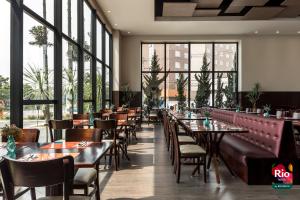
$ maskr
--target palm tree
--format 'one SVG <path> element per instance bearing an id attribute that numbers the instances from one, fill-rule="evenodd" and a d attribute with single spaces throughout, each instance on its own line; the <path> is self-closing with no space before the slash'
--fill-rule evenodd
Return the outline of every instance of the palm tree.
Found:
<path id="1" fill-rule="evenodd" d="M 40 80 L 39 84 L 43 83 L 44 86 L 40 85 L 38 88 L 43 90 L 40 97 L 42 99 L 49 99 L 50 88 L 49 87 L 49 77 L 48 56 L 48 47 L 53 45 L 54 44 L 48 42 L 48 31 L 46 26 L 44 25 L 40 25 L 42 26 L 35 26 L 29 31 L 32 36 L 34 37 L 34 41 L 29 42 L 30 45 L 37 46 L 43 49 L 43 73 L 36 71 L 37 74 L 35 74 L 36 76 L 31 77 L 34 78 L 40 78 L 44 80 Z M 50 105 L 45 105 L 44 115 L 46 122 L 50 119 Z M 46 0 L 43 0 L 43 18 L 46 19 Z M 35 91 L 30 91 L 34 93 L 38 91 L 39 90 Z"/>

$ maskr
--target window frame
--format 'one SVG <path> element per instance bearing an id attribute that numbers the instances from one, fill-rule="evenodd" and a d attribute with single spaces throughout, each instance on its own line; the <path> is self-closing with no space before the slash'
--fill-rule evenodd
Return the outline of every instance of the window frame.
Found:
<path id="1" fill-rule="evenodd" d="M 168 73 L 188 73 L 188 94 L 187 98 L 188 104 L 188 108 L 191 108 L 191 103 L 193 102 L 191 99 L 191 74 L 198 73 L 202 73 L 202 71 L 191 71 L 191 44 L 212 44 L 212 70 L 204 72 L 211 74 L 212 80 L 211 100 L 212 104 L 210 107 L 214 107 L 215 103 L 214 99 L 216 90 L 214 86 L 215 86 L 215 80 L 216 74 L 221 73 L 230 73 L 235 74 L 236 80 L 235 79 L 236 102 L 238 105 L 239 101 L 238 95 L 239 75 L 239 47 L 240 43 L 237 41 L 220 41 L 214 42 L 216 41 L 193 42 L 183 42 L 179 41 L 177 42 L 141 42 L 141 47 L 140 45 L 141 56 L 140 60 L 141 64 L 141 106 L 142 108 L 144 106 L 143 99 L 143 90 L 142 86 L 143 82 L 143 74 L 157 73 L 155 72 L 147 71 L 143 70 L 143 45 L 156 44 L 164 44 L 164 59 L 162 69 L 159 73 L 164 73 L 165 75 Z M 215 70 L 215 44 L 232 44 L 236 45 L 236 52 L 237 58 L 236 62 L 237 68 L 233 71 L 219 71 Z M 188 70 L 181 71 L 179 70 L 166 71 L 167 65 L 167 44 L 181 44 L 188 45 Z M 164 106 L 166 109 L 167 101 L 167 96 L 166 92 L 167 88 L 167 78 L 166 75 L 163 82 L 164 86 L 164 94 L 162 95 L 164 99 Z M 174 55 L 175 59 L 177 57 Z"/>

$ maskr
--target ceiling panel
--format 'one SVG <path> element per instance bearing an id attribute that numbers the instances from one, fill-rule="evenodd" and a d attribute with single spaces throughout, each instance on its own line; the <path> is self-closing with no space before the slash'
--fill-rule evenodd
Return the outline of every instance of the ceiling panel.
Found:
<path id="1" fill-rule="evenodd" d="M 245 15 L 244 19 L 249 20 L 265 20 L 273 18 L 279 15 L 279 13 L 283 11 L 286 8 L 284 7 L 254 7 Z"/>
<path id="2" fill-rule="evenodd" d="M 239 13 L 246 7 L 242 6 L 231 6 L 231 5 L 226 9 L 225 13 Z"/>
<path id="3" fill-rule="evenodd" d="M 193 16 L 193 14 L 195 10 L 197 4 L 195 3 L 185 3 L 181 2 L 177 3 L 166 3 L 166 1 L 163 5 L 163 16 L 168 17 L 173 17 L 171 16 L 178 17 L 182 17 L 186 16 L 188 17 Z"/>
<path id="4" fill-rule="evenodd" d="M 197 3 L 197 8 L 219 8 L 219 7 L 223 1 L 224 0 L 193 0 L 191 1 Z"/>
<path id="5" fill-rule="evenodd" d="M 263 6 L 270 0 L 233 0 L 231 4 L 231 6 Z"/>
<path id="6" fill-rule="evenodd" d="M 281 5 L 289 6 L 293 6 L 300 5 L 300 0 L 285 0 Z"/>
<path id="7" fill-rule="evenodd" d="M 199 9 L 195 10 L 195 11 L 193 15 L 195 17 L 214 17 L 219 15 L 217 14 L 219 14 L 221 10 L 217 9 Z"/>
<path id="8" fill-rule="evenodd" d="M 292 6 L 294 7 L 289 7 L 285 8 L 282 12 L 281 11 L 277 17 L 284 18 L 294 18 L 299 16 L 300 14 L 300 6 Z"/>

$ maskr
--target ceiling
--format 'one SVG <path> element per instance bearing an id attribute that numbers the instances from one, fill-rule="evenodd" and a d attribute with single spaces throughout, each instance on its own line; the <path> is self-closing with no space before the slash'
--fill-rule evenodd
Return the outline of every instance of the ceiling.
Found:
<path id="1" fill-rule="evenodd" d="M 155 0 L 155 15 L 157 20 L 216 20 L 214 21 L 223 20 L 266 20 L 280 18 L 294 18 L 299 17 L 300 13 L 300 0 Z"/>
<path id="2" fill-rule="evenodd" d="M 264 35 L 275 34 L 278 30 L 280 34 L 287 35 L 294 35 L 298 34 L 300 38 L 300 17 L 294 18 L 278 18 L 270 20 L 243 20 L 231 19 L 229 15 L 227 20 L 210 20 L 206 19 L 202 20 L 182 19 L 178 20 L 167 20 L 167 21 L 158 19 L 155 15 L 155 0 L 96 0 L 104 12 L 114 29 L 120 30 L 123 35 L 229 35 L 260 34 Z M 300 0 L 292 0 L 296 2 L 300 1 Z M 254 2 L 258 0 L 250 0 Z M 211 1 L 218 1 L 216 0 L 208 0 Z"/>

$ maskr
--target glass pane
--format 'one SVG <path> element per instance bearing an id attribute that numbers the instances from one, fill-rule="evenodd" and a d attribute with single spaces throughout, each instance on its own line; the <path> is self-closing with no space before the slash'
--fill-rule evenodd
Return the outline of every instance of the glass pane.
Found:
<path id="1" fill-rule="evenodd" d="M 236 77 L 236 73 L 232 73 L 231 72 L 227 73 L 216 73 L 215 76 L 215 87 L 214 85 L 215 91 L 215 96 L 214 98 L 215 102 L 214 106 L 217 107 L 222 108 L 220 107 L 231 108 L 235 108 L 237 103 L 236 102 Z"/>
<path id="2" fill-rule="evenodd" d="M 24 4 L 40 16 L 48 21 L 49 23 L 54 24 L 54 0 L 24 0 Z"/>
<path id="3" fill-rule="evenodd" d="M 164 51 L 164 44 L 143 44 L 142 47 L 142 71 L 153 71 L 154 69 L 157 71 L 163 71 L 164 69 L 164 56 L 165 58 Z M 154 57 L 154 52 L 155 52 L 157 56 L 157 59 L 158 67 L 157 64 L 155 68 L 151 67 L 151 63 Z"/>
<path id="4" fill-rule="evenodd" d="M 63 44 L 62 46 L 63 52 L 62 59 L 63 57 L 62 63 L 63 61 L 63 89 L 62 87 L 63 95 L 63 117 L 64 119 L 68 119 L 72 118 L 72 114 L 77 112 L 77 83 L 78 85 L 77 78 L 77 74 L 78 56 L 77 54 L 78 50 L 76 46 L 71 43 L 66 41 L 67 40 L 63 40 Z"/>
<path id="5" fill-rule="evenodd" d="M 84 104 L 84 108 L 83 112 L 86 113 L 94 112 L 93 111 L 93 103 L 91 102 L 85 102 Z"/>
<path id="6" fill-rule="evenodd" d="M 167 44 L 166 47 L 166 70 L 169 71 L 188 71 L 189 65 L 188 67 L 189 59 L 188 54 L 189 50 L 188 48 L 188 44 Z"/>
<path id="7" fill-rule="evenodd" d="M 10 124 L 9 120 L 10 118 L 10 5 L 11 4 L 6 1 L 0 1 L 0 11 L 1 15 L 0 22 L 0 26 L 2 29 L 0 32 L 0 61 L 1 59 L 0 68 L 0 127 L 2 127 L 6 124 Z"/>
<path id="8" fill-rule="evenodd" d="M 215 44 L 215 70 L 218 71 L 229 71 L 236 70 L 237 68 L 237 61 L 236 57 L 237 49 L 237 45 L 235 44 Z"/>
<path id="9" fill-rule="evenodd" d="M 84 48 L 90 51 L 91 51 L 91 11 L 89 7 L 84 0 Z"/>
<path id="10" fill-rule="evenodd" d="M 105 81 L 106 95 L 106 100 L 110 99 L 110 69 L 106 67 L 106 69 L 105 74 L 106 72 L 105 77 Z"/>
<path id="11" fill-rule="evenodd" d="M 166 107 L 169 108 L 172 106 L 177 110 L 181 108 L 184 108 L 188 106 L 188 73 L 169 73 L 166 80 Z"/>
<path id="12" fill-rule="evenodd" d="M 63 17 L 62 24 L 62 28 L 63 32 L 71 38 L 76 41 L 77 39 L 77 1 L 69 0 L 63 0 L 62 3 L 62 19 Z"/>
<path id="13" fill-rule="evenodd" d="M 101 109 L 102 107 L 102 64 L 98 62 L 97 63 L 97 99 L 96 97 L 97 110 Z"/>
<path id="14" fill-rule="evenodd" d="M 92 85 L 91 68 L 91 58 L 88 54 L 84 53 L 84 100 L 92 100 Z"/>
<path id="15" fill-rule="evenodd" d="M 23 107 L 23 127 L 26 128 L 36 128 L 40 130 L 39 142 L 45 142 L 50 141 L 50 137 L 49 135 L 47 123 L 49 119 L 53 119 L 54 115 L 54 106 L 52 105 L 27 105 Z"/>
<path id="16" fill-rule="evenodd" d="M 102 25 L 98 20 L 97 23 L 97 58 L 101 60 L 102 60 L 102 43 L 103 45 L 102 40 Z"/>
<path id="17" fill-rule="evenodd" d="M 203 69 L 210 70 L 208 71 L 212 70 L 212 44 L 191 44 L 191 71 L 203 71 Z M 205 60 L 204 58 L 206 58 L 206 62 Z"/>
<path id="18" fill-rule="evenodd" d="M 105 63 L 108 65 L 110 65 L 110 38 L 108 33 L 106 31 L 105 33 L 105 55 L 106 55 L 105 59 Z"/>
<path id="19" fill-rule="evenodd" d="M 143 107 L 147 106 L 154 107 L 164 107 L 164 81 L 164 73 L 143 73 L 142 76 L 142 82 L 143 86 L 142 97 Z M 155 82 L 159 82 L 161 83 L 157 86 L 152 87 L 151 85 Z M 148 80 L 150 81 L 145 81 Z"/>
<path id="20" fill-rule="evenodd" d="M 23 43 L 24 47 L 23 56 L 24 64 L 23 73 L 23 95 L 24 99 L 39 100 L 44 100 L 53 99 L 54 77 L 54 52 L 53 48 L 54 40 L 54 35 L 52 31 L 32 18 L 26 14 L 24 14 L 24 24 Z"/>
<path id="21" fill-rule="evenodd" d="M 198 107 L 196 108 L 208 106 L 212 106 L 212 92 L 211 94 L 212 89 L 211 84 L 212 78 L 211 73 L 191 73 L 191 98 L 190 107 L 193 108 Z M 201 84 L 200 85 L 198 81 L 200 81 Z M 197 76 L 197 80 L 196 78 Z"/>

